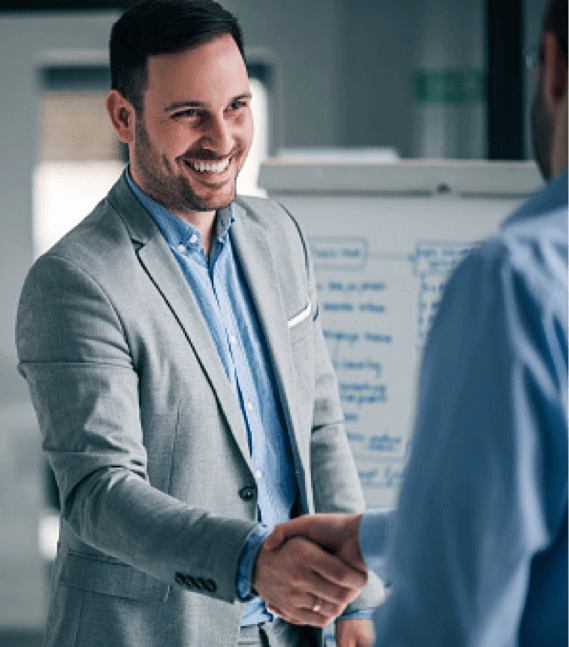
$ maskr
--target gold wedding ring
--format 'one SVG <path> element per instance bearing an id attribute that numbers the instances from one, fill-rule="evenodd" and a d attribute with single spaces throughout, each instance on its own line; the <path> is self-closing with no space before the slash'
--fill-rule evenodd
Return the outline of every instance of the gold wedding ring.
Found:
<path id="1" fill-rule="evenodd" d="M 320 598 L 315 597 L 314 602 L 312 608 L 311 607 L 312 612 L 317 613 L 319 612 L 322 606 L 322 600 L 318 599 Z"/>

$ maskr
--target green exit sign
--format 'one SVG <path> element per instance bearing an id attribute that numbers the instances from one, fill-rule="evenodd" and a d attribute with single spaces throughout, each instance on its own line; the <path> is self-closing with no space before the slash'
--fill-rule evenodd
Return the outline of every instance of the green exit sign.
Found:
<path id="1" fill-rule="evenodd" d="M 469 103 L 479 103 L 485 100 L 485 76 L 481 70 L 422 70 L 416 73 L 415 82 L 415 94 L 420 103 L 439 103 L 446 104 Z"/>

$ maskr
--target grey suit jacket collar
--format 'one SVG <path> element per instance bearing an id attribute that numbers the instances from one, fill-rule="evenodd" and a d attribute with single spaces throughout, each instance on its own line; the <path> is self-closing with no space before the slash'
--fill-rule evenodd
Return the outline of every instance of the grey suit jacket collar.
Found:
<path id="1" fill-rule="evenodd" d="M 123 221 L 135 246 L 135 250 L 140 262 L 160 292 L 178 321 L 209 379 L 228 424 L 245 459 L 252 470 L 247 438 L 238 407 L 208 327 L 179 267 L 159 229 L 151 216 L 129 189 L 124 173 L 108 194 L 108 199 Z M 291 402 L 293 381 L 292 360 L 288 338 L 287 316 L 283 306 L 276 274 L 271 259 L 271 253 L 259 224 L 247 216 L 245 208 L 234 202 L 235 221 L 230 231 L 251 292 L 267 341 L 279 387 L 283 409 L 291 437 L 295 462 L 298 458 L 293 436 L 296 427 L 295 408 Z"/>

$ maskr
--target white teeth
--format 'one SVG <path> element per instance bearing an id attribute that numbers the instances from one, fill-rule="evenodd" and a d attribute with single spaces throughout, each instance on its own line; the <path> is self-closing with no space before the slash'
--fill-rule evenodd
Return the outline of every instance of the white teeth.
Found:
<path id="1" fill-rule="evenodd" d="M 224 171 L 228 167 L 230 159 L 224 161 L 217 164 L 200 162 L 190 162 L 191 167 L 195 170 L 199 172 L 209 172 L 220 173 Z"/>

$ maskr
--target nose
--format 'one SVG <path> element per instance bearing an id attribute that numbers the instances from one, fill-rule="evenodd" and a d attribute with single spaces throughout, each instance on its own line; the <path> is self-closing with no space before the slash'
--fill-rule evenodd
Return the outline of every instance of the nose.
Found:
<path id="1" fill-rule="evenodd" d="M 231 125 L 223 115 L 212 114 L 209 118 L 202 141 L 202 147 L 211 149 L 220 156 L 227 155 L 231 152 L 234 142 L 231 130 Z"/>

